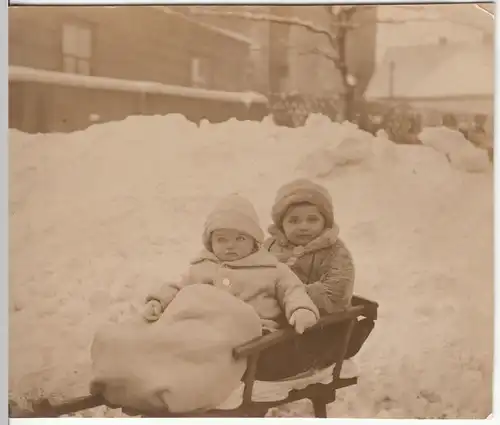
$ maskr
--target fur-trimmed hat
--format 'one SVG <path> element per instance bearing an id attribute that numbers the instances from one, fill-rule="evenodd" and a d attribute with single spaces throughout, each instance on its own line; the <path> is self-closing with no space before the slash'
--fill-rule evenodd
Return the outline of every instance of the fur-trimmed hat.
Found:
<path id="1" fill-rule="evenodd" d="M 232 229 L 240 231 L 252 237 L 260 244 L 263 242 L 264 234 L 260 226 L 258 216 L 252 204 L 246 199 L 236 194 L 232 194 L 220 201 L 208 216 L 205 223 L 203 237 L 203 242 L 206 248 L 211 252 L 211 235 L 213 231 L 223 229 Z"/>
<path id="2" fill-rule="evenodd" d="M 334 224 L 334 217 L 332 200 L 330 195 L 326 188 L 306 179 L 298 179 L 284 185 L 278 190 L 272 210 L 272 218 L 274 223 L 278 228 L 282 229 L 282 222 L 284 217 L 291 205 L 303 203 L 309 203 L 316 206 L 325 219 L 325 228 L 332 228 Z"/>

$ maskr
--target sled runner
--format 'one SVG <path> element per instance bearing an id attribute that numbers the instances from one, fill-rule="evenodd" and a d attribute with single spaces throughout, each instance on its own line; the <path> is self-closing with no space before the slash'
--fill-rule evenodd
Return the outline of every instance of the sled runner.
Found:
<path id="1" fill-rule="evenodd" d="M 310 399 L 313 405 L 315 418 L 327 418 L 327 405 L 335 401 L 337 390 L 357 384 L 358 376 L 342 373 L 343 362 L 357 354 L 373 329 L 377 317 L 378 303 L 355 295 L 352 301 L 352 307 L 343 312 L 335 313 L 321 318 L 317 324 L 301 335 L 290 329 L 273 332 L 255 339 L 234 349 L 234 358 L 247 358 L 247 367 L 242 383 L 225 405 L 209 411 L 198 411 L 180 414 L 163 411 L 150 412 L 133 411 L 122 406 L 110 405 L 99 393 L 69 400 L 59 404 L 51 404 L 46 398 L 33 402 L 32 411 L 20 410 L 9 404 L 9 417 L 58 417 L 103 405 L 115 409 L 121 409 L 126 415 L 148 417 L 264 417 L 270 408 L 303 399 Z M 278 382 L 264 382 L 259 380 L 259 359 L 272 349 L 310 337 L 316 333 L 321 336 L 332 336 L 321 340 L 321 348 L 330 357 L 322 370 L 314 372 L 306 376 L 283 379 Z M 269 396 L 262 397 L 262 389 L 267 387 Z M 285 394 L 282 389 L 287 389 Z"/>

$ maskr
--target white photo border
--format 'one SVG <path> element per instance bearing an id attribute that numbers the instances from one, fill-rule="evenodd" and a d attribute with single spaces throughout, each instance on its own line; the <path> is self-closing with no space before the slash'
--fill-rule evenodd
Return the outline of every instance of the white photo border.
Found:
<path id="1" fill-rule="evenodd" d="M 8 408 L 7 404 L 8 396 L 8 266 L 8 131 L 8 95 L 3 95 L 0 113 L 1 125 L 5 137 L 1 137 L 0 150 L 1 189 L 2 209 L 0 254 L 2 263 L 0 267 L 2 279 L 1 285 L 2 291 L 0 298 L 3 301 L 1 331 L 5 344 L 2 354 L 1 364 L 4 378 L 1 388 L 1 394 L 4 401 L 1 405 L 0 416 L 4 418 L 8 418 Z M 8 87 L 8 6 L 27 5 L 104 5 L 108 6 L 117 5 L 135 5 L 144 4 L 148 5 L 163 4 L 201 4 L 205 3 L 214 4 L 308 4 L 303 1 L 270 2 L 254 0 L 244 1 L 196 1 L 180 0 L 167 2 L 160 0 L 131 0 L 127 1 L 93 0 L 82 1 L 74 0 L 5 0 L 4 4 L 0 9 L 0 38 L 1 62 L 0 67 Z M 167 419 L 129 418 L 127 423 L 156 424 L 219 424 L 223 423 L 257 425 L 265 419 L 222 418 L 198 419 Z M 362 1 L 348 0 L 342 2 L 334 1 L 316 0 L 313 4 L 354 4 L 358 3 L 367 4 L 400 4 L 467 3 L 472 5 L 477 2 L 472 0 L 452 1 L 443 0 L 438 2 L 417 0 L 416 1 L 402 0 L 397 2 L 385 0 L 366 0 Z M 57 422 L 61 424 L 68 423 L 79 425 L 91 424 L 100 420 L 117 424 L 125 418 L 94 418 L 90 419 L 82 418 L 58 418 Z M 500 412 L 500 405 L 498 385 L 500 372 L 496 366 L 494 370 L 493 407 L 493 413 L 488 419 L 495 419 L 495 412 Z M 18 419 L 9 419 L 13 425 L 47 425 L 55 423 L 53 418 L 37 419 Z M 500 349 L 499 340 L 498 312 L 496 308 L 500 295 L 495 290 L 495 367 L 497 363 L 497 353 Z M 378 423 L 382 420 L 368 419 L 337 419 L 331 418 L 326 420 L 338 423 L 364 422 L 368 424 Z M 500 174 L 495 168 L 495 199 L 500 198 Z M 266 424 L 290 423 L 291 418 L 265 418 Z M 495 66 L 498 70 L 499 47 L 498 32 L 498 22 L 496 22 L 495 56 L 496 60 Z M 500 226 L 495 225 L 495 264 L 499 256 L 497 244 L 500 234 Z M 317 425 L 318 419 L 308 418 L 293 418 L 301 421 L 301 424 Z M 495 129 L 500 125 L 497 95 L 495 96 Z M 449 420 L 449 424 L 470 423 L 473 420 Z M 397 420 L 397 423 L 406 424 L 417 420 Z M 498 89 L 498 76 L 496 72 L 495 77 L 495 88 Z M 427 420 L 438 425 L 442 420 Z M 495 223 L 498 218 L 495 204 Z M 495 145 L 497 144 L 497 135 L 495 130 Z M 498 282 L 495 274 L 495 287 Z"/>
<path id="2" fill-rule="evenodd" d="M 0 116 L 1 135 L 0 140 L 0 209 L 2 217 L 0 223 L 0 277 L 0 299 L 2 304 L 0 308 L 1 319 L 0 326 L 0 331 L 4 344 L 1 351 L 1 357 L 0 364 L 2 377 L 0 389 L 0 396 L 3 401 L 0 405 L 0 418 L 8 418 L 8 310 L 8 230 L 8 137 L 8 11 L 8 2 L 5 0 L 0 7 L 0 72 L 4 76 L 0 78 L 6 82 L 4 93 L 1 97 Z"/>

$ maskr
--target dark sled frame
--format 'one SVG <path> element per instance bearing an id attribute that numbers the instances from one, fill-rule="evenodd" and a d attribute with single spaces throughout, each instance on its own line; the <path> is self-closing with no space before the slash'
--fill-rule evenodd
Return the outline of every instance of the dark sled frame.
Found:
<path id="1" fill-rule="evenodd" d="M 153 412 L 143 412 L 135 411 L 118 406 L 110 405 L 100 395 L 90 395 L 73 399 L 57 404 L 51 404 L 48 399 L 40 399 L 32 404 L 32 411 L 12 409 L 9 402 L 9 417 L 26 418 L 58 417 L 71 414 L 83 410 L 105 405 L 113 409 L 121 409 L 126 415 L 156 418 L 207 417 L 264 417 L 271 408 L 307 398 L 313 403 L 315 418 L 327 418 L 327 405 L 335 401 L 337 390 L 358 384 L 358 377 L 340 378 L 340 373 L 347 353 L 353 330 L 359 318 L 369 322 L 373 328 L 377 317 L 378 303 L 355 295 L 352 300 L 352 307 L 344 311 L 331 314 L 320 319 L 308 332 L 318 328 L 323 330 L 331 328 L 335 328 L 336 335 L 335 344 L 341 341 L 341 346 L 337 358 L 331 360 L 334 365 L 332 382 L 328 384 L 315 383 L 309 385 L 303 389 L 290 391 L 287 398 L 278 401 L 268 402 L 252 402 L 252 390 L 256 379 L 257 365 L 260 355 L 269 348 L 294 339 L 302 337 L 292 329 L 280 330 L 260 337 L 234 349 L 234 358 L 247 358 L 248 364 L 244 379 L 243 403 L 237 408 L 230 410 L 222 410 L 218 409 L 200 412 L 192 412 L 180 414 L 174 414 L 165 411 Z M 325 341 L 326 346 L 330 341 Z M 339 325 L 341 334 L 339 335 Z"/>

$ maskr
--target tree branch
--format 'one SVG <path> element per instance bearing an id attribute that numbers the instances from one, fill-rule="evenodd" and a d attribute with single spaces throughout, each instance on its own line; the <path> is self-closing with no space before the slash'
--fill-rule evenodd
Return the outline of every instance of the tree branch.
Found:
<path id="1" fill-rule="evenodd" d="M 313 33 L 326 36 L 331 45 L 336 48 L 337 44 L 336 36 L 332 31 L 308 21 L 303 20 L 295 17 L 286 17 L 265 13 L 257 13 L 249 11 L 226 11 L 210 9 L 200 9 L 197 7 L 189 6 L 189 15 L 227 17 L 246 20 L 261 21 L 294 26 L 301 27 Z M 344 7 L 335 13 L 334 9 L 338 6 L 333 6 L 327 9 L 334 20 L 331 24 L 332 29 L 356 29 L 370 25 L 383 24 L 390 24 L 399 25 L 411 22 L 432 22 L 436 23 L 443 22 L 448 22 L 466 27 L 477 29 L 475 30 L 486 32 L 490 30 L 474 24 L 459 21 L 448 18 L 415 17 L 403 19 L 382 19 L 364 20 L 356 22 L 351 22 L 352 17 L 359 6 Z"/>
<path id="2" fill-rule="evenodd" d="M 326 51 L 318 48 L 310 48 L 312 49 L 304 50 L 297 50 L 298 55 L 302 56 L 307 55 L 317 55 L 322 57 L 334 63 L 335 66 L 337 66 L 338 57 L 333 55 Z"/>
<path id="3" fill-rule="evenodd" d="M 284 17 L 271 14 L 263 13 L 227 11 L 220 11 L 203 9 L 199 9 L 195 7 L 190 7 L 190 14 L 197 15 L 228 17 L 257 21 L 263 21 L 286 25 L 291 25 L 303 28 L 313 33 L 323 35 L 327 37 L 330 43 L 334 46 L 336 42 L 334 35 L 326 29 L 316 25 L 314 23 L 293 17 Z"/>

